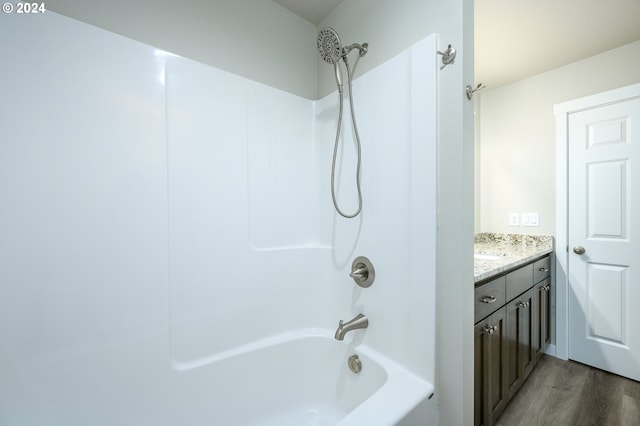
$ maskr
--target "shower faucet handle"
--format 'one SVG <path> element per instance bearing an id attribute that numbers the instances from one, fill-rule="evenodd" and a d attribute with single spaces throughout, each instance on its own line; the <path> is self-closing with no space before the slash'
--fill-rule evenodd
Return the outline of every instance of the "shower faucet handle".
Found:
<path id="1" fill-rule="evenodd" d="M 350 274 L 351 277 L 357 280 L 366 280 L 368 277 L 368 268 L 364 267 L 362 268 L 354 269 Z"/>
<path id="2" fill-rule="evenodd" d="M 350 275 L 359 286 L 364 288 L 368 288 L 372 285 L 375 278 L 375 270 L 370 260 L 363 256 L 358 256 L 352 263 L 352 270 Z"/>

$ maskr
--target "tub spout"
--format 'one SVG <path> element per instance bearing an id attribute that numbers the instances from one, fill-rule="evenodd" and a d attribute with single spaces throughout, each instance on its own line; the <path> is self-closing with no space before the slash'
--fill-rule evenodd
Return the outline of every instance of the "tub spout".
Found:
<path id="1" fill-rule="evenodd" d="M 368 320 L 366 316 L 362 314 L 359 314 L 351 320 L 345 323 L 340 319 L 339 324 L 335 334 L 335 339 L 341 341 L 343 340 L 345 335 L 349 332 L 356 329 L 363 329 L 368 327 Z"/>

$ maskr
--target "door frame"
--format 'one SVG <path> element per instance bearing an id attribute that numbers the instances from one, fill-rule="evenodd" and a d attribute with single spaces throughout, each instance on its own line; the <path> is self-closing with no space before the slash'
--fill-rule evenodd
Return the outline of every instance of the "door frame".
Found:
<path id="1" fill-rule="evenodd" d="M 569 114 L 605 105 L 633 99 L 640 98 L 640 84 L 634 84 L 554 105 L 554 113 L 556 121 L 556 238 L 555 293 L 555 346 L 546 352 L 567 361 L 569 352 L 568 341 L 569 315 L 569 279 L 568 274 L 569 258 L 568 235 L 568 171 L 568 153 L 569 149 L 568 140 L 568 130 Z"/>

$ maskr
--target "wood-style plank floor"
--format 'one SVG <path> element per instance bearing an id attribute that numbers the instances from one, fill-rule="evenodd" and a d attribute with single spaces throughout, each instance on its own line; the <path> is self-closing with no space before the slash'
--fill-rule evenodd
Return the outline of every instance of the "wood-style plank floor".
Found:
<path id="1" fill-rule="evenodd" d="M 500 426 L 533 426 L 542 425 L 565 426 L 640 426 L 640 383 L 572 361 L 566 361 L 544 355 L 529 377 L 498 419 L 496 424 Z"/>

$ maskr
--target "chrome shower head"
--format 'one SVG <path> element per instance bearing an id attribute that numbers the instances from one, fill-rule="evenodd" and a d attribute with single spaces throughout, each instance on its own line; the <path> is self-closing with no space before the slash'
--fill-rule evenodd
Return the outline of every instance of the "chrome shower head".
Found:
<path id="1" fill-rule="evenodd" d="M 320 31 L 317 41 L 318 50 L 321 58 L 326 62 L 334 65 L 334 69 L 336 81 L 339 90 L 342 92 L 343 83 L 342 72 L 339 63 L 339 61 L 343 54 L 342 46 L 337 32 L 333 28 L 327 27 Z"/>
<path id="2" fill-rule="evenodd" d="M 320 56 L 324 61 L 330 64 L 336 64 L 342 55 L 342 46 L 337 32 L 333 28 L 327 27 L 318 32 L 317 45 Z"/>

